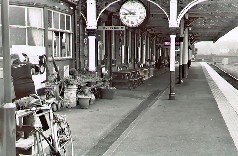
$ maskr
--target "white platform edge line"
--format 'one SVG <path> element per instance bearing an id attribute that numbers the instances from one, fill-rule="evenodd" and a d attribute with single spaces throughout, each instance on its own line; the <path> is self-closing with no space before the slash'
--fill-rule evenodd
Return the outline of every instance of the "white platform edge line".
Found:
<path id="1" fill-rule="evenodd" d="M 206 63 L 202 62 L 201 65 L 204 73 L 208 81 L 209 86 L 212 92 L 217 103 L 219 109 L 222 115 L 227 127 L 230 134 L 237 149 L 238 149 L 238 132 L 237 134 L 238 128 L 238 117 L 237 113 L 229 101 L 232 96 L 237 98 L 238 95 L 233 91 L 228 93 L 230 94 L 229 96 L 226 92 L 229 87 L 232 90 L 230 87 L 230 84 L 227 82 L 218 74 Z"/>

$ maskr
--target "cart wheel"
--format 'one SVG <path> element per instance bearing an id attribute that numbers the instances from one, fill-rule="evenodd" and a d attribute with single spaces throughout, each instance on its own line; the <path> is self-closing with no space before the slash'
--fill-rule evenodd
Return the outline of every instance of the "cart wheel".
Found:
<path id="1" fill-rule="evenodd" d="M 53 111 L 54 112 L 58 110 L 58 107 L 56 103 L 52 103 L 51 106 L 51 107 Z"/>

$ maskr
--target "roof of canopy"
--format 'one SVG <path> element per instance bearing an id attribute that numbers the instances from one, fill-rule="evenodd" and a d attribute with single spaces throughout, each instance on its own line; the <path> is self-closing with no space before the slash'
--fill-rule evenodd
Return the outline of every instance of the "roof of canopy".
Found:
<path id="1" fill-rule="evenodd" d="M 234 28 L 238 26 L 238 0 L 208 0 L 198 4 L 194 6 L 188 10 L 188 19 L 185 20 L 185 25 L 190 28 L 189 32 L 189 36 L 193 43 L 196 41 L 217 41 L 221 37 Z M 146 6 L 149 12 L 148 21 L 145 26 L 146 31 L 154 35 L 158 35 L 163 40 L 168 40 L 170 32 L 167 15 L 166 17 L 165 12 L 169 15 L 169 11 L 170 9 L 169 5 L 170 1 L 168 0 L 141 0 Z M 192 2 L 199 1 L 197 0 L 178 0 L 178 14 L 187 6 Z M 98 12 L 104 8 L 108 4 L 116 0 L 97 0 L 97 4 Z M 121 2 L 113 4 L 106 10 L 117 10 L 116 13 L 117 13 L 121 5 Z M 159 4 L 160 8 L 151 2 L 148 1 L 152 1 Z M 82 5 L 86 5 L 84 0 L 84 2 L 80 1 Z M 69 1 L 73 1 L 77 2 L 78 0 L 67 0 Z M 178 33 L 179 36 L 179 30 Z"/>

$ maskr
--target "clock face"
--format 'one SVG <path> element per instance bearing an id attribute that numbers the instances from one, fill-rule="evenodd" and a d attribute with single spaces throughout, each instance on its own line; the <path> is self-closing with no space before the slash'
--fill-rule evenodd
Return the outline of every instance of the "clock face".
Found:
<path id="1" fill-rule="evenodd" d="M 136 0 L 128 0 L 121 6 L 120 11 L 120 18 L 123 24 L 129 27 L 137 27 L 145 20 L 146 16 L 146 9 L 144 5 L 140 2 Z"/>

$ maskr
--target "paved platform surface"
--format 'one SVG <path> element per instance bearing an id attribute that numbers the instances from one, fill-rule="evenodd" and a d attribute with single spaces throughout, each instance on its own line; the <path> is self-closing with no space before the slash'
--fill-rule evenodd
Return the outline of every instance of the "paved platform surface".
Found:
<path id="1" fill-rule="evenodd" d="M 169 83 L 169 72 L 161 73 L 150 79 L 144 84 L 133 90 L 117 90 L 114 100 L 98 100 L 87 109 L 67 109 L 58 113 L 66 114 L 72 130 L 74 143 L 75 155 L 108 156 L 168 156 L 185 156 L 198 155 L 229 156 L 238 155 L 237 150 L 237 134 L 238 126 L 236 108 L 238 93 L 234 88 L 225 82 L 205 63 L 193 63 L 189 71 L 188 79 L 184 79 L 184 84 L 176 84 L 176 100 L 168 100 L 169 91 L 168 87 Z"/>

